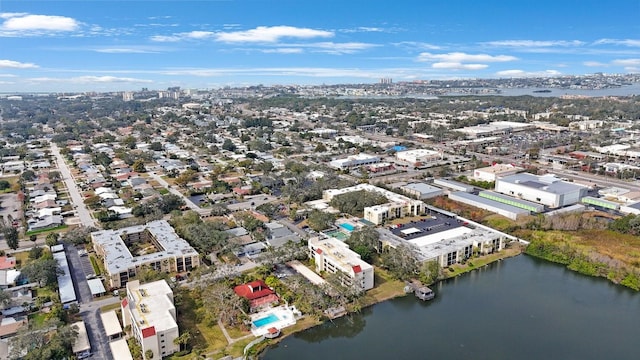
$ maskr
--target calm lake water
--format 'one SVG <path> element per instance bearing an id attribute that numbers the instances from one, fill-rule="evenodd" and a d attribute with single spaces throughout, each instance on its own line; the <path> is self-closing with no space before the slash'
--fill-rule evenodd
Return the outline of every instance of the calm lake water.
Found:
<path id="1" fill-rule="evenodd" d="M 360 314 L 336 320 L 291 336 L 266 352 L 263 359 L 537 359 L 638 359 L 640 339 L 640 293 L 610 283 L 606 280 L 579 275 L 557 265 L 523 255 L 496 263 L 466 275 L 440 283 L 436 288 L 437 298 L 429 302 L 422 302 L 410 296 L 385 302 L 364 310 Z"/>

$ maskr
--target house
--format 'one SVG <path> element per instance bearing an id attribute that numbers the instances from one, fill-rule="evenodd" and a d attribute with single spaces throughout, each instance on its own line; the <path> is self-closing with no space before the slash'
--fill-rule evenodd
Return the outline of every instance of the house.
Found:
<path id="1" fill-rule="evenodd" d="M 274 221 L 265 224 L 265 225 L 269 231 L 266 241 L 269 246 L 276 248 L 282 246 L 288 242 L 300 243 L 300 238 L 297 234 L 293 232 L 288 228 L 280 223 Z"/>
<path id="2" fill-rule="evenodd" d="M 234 292 L 239 296 L 249 300 L 251 310 L 253 311 L 263 306 L 278 302 L 279 298 L 273 290 L 267 286 L 263 280 L 256 280 L 249 283 L 239 285 L 234 288 Z"/>
<path id="3" fill-rule="evenodd" d="M 0 339 L 5 339 L 17 334 L 20 328 L 27 326 L 28 322 L 27 318 L 20 316 L 16 317 L 6 316 L 2 316 L 0 322 Z"/>
<path id="4" fill-rule="evenodd" d="M 0 270 L 12 269 L 15 268 L 16 264 L 16 258 L 14 257 L 4 256 L 0 256 Z"/>
<path id="5" fill-rule="evenodd" d="M 31 231 L 44 229 L 53 228 L 63 225 L 63 217 L 60 215 L 45 215 L 45 216 L 37 219 L 33 219 L 28 221 L 29 225 L 28 229 Z"/>

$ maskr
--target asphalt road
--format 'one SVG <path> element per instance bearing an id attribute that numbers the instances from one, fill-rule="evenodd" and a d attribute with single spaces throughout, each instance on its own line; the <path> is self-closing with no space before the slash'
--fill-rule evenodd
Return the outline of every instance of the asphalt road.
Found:
<path id="1" fill-rule="evenodd" d="M 51 147 L 52 153 L 56 158 L 57 166 L 68 191 L 82 225 L 88 227 L 97 227 L 95 222 L 85 204 L 82 196 L 72 176 L 69 168 L 60 152 L 59 148 L 55 143 L 51 142 Z"/>
<path id="2" fill-rule="evenodd" d="M 169 192 L 182 198 L 186 204 L 190 209 L 195 211 L 202 216 L 207 216 L 211 214 L 211 210 L 207 209 L 203 209 L 198 206 L 194 203 L 187 197 L 179 191 L 175 189 L 167 182 L 158 175 L 149 171 L 148 175 L 156 181 L 162 186 L 166 188 Z"/>
<path id="3" fill-rule="evenodd" d="M 106 334 L 100 316 L 100 307 L 104 305 L 93 302 L 93 298 L 87 282 L 86 275 L 83 269 L 80 257 L 75 246 L 69 244 L 65 244 L 65 250 L 69 263 L 70 272 L 73 279 L 77 298 L 80 309 L 80 315 L 84 320 L 92 350 L 92 359 L 102 359 L 106 360 L 113 359 Z M 119 298 L 109 297 L 104 300 L 106 304 L 118 302 Z"/>

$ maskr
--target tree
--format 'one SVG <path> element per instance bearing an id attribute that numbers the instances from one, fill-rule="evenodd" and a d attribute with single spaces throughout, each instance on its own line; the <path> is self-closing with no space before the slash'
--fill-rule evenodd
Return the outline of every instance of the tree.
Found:
<path id="1" fill-rule="evenodd" d="M 37 282 L 42 286 L 52 286 L 56 283 L 58 274 L 63 274 L 63 271 L 59 268 L 56 260 L 49 254 L 49 255 L 41 257 L 26 264 L 22 269 L 22 274 L 32 282 Z"/>
<path id="2" fill-rule="evenodd" d="M 0 191 L 8 189 L 12 186 L 11 185 L 7 180 L 0 180 Z"/>
<path id="3" fill-rule="evenodd" d="M 183 345 L 185 348 L 186 346 L 189 342 L 191 339 L 191 335 L 189 331 L 183 331 L 181 335 L 173 340 L 174 344 L 179 346 L 180 351 L 184 350 L 183 349 Z"/>
<path id="4" fill-rule="evenodd" d="M 8 247 L 13 250 L 17 249 L 19 245 L 19 235 L 18 230 L 11 226 L 3 226 L 1 230 L 2 233 L 4 237 Z"/>
<path id="5" fill-rule="evenodd" d="M 37 259 L 41 257 L 43 253 L 43 249 L 41 247 L 35 246 L 34 247 L 33 246 L 29 252 L 28 258 L 33 260 Z"/>
<path id="6" fill-rule="evenodd" d="M 152 142 L 149 148 L 154 151 L 162 151 L 163 149 L 163 147 L 161 143 L 159 142 Z"/>
<path id="7" fill-rule="evenodd" d="M 346 242 L 352 250 L 359 254 L 364 262 L 371 262 L 374 253 L 379 250 L 379 234 L 372 226 L 366 226 L 361 229 L 352 232 L 349 238 Z"/>
<path id="8" fill-rule="evenodd" d="M 321 231 L 326 229 L 332 226 L 335 220 L 335 216 L 334 215 L 317 210 L 313 209 L 309 214 L 307 220 L 309 227 L 315 231 Z"/>
<path id="9" fill-rule="evenodd" d="M 229 151 L 235 151 L 236 149 L 236 147 L 230 139 L 226 138 L 223 143 L 222 145 L 222 149 Z"/>
<path id="10" fill-rule="evenodd" d="M 30 181 L 34 180 L 36 176 L 33 170 L 25 170 L 21 175 L 20 177 L 25 181 Z"/>
<path id="11" fill-rule="evenodd" d="M 132 167 L 133 171 L 140 173 L 146 172 L 146 169 L 144 165 L 144 161 L 142 160 L 137 160 L 133 163 Z"/>
<path id="12" fill-rule="evenodd" d="M 418 263 L 410 248 L 403 245 L 401 245 L 395 248 L 390 248 L 385 252 L 383 254 L 381 259 L 384 266 L 386 268 L 397 278 L 401 280 L 406 280 L 414 276 L 418 273 Z"/>
<path id="13" fill-rule="evenodd" d="M 57 233 L 49 233 L 46 237 L 46 245 L 50 247 L 56 245 L 58 242 L 59 238 L 59 234 Z"/>

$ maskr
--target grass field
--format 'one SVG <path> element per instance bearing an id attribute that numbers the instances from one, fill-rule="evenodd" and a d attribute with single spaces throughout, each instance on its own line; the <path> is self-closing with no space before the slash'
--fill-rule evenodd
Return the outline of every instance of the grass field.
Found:
<path id="1" fill-rule="evenodd" d="M 374 271 L 374 288 L 366 292 L 362 302 L 363 307 L 372 305 L 396 297 L 405 295 L 404 290 L 404 284 L 402 281 L 394 279 L 386 270 L 376 267 Z"/>

